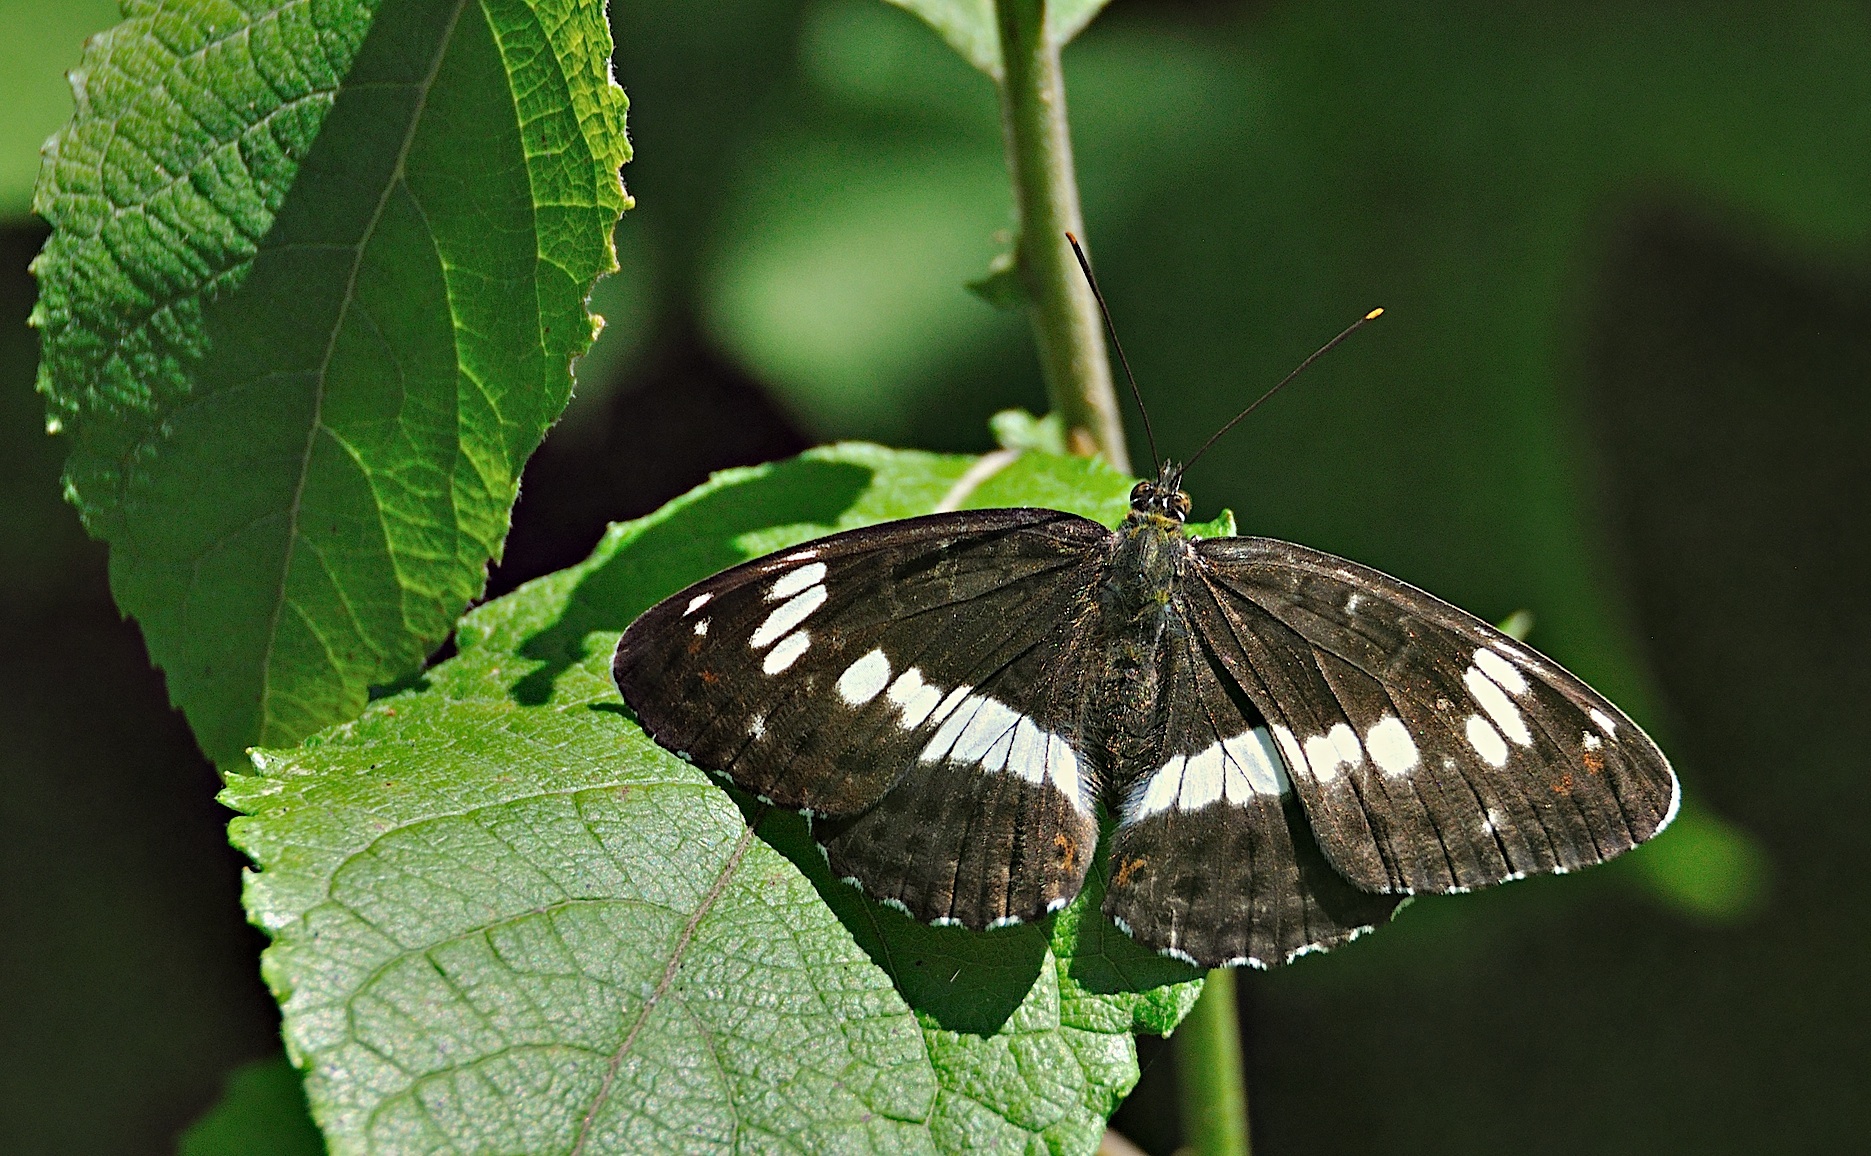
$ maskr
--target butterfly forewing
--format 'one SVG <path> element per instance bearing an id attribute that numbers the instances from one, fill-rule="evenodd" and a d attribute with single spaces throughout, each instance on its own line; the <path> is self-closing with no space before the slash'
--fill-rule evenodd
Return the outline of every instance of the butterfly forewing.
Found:
<path id="1" fill-rule="evenodd" d="M 832 868 L 924 920 L 951 920 L 976 927 L 1035 917 L 1077 891 L 1096 837 L 1094 779 L 1075 745 L 1084 674 L 1073 641 L 1084 628 L 1110 531 L 1074 515 L 1042 510 L 993 510 L 934 515 L 836 535 L 723 572 L 652 608 L 625 633 L 613 664 L 619 687 L 652 738 L 764 799 L 814 813 Z"/>
<path id="2" fill-rule="evenodd" d="M 1230 537 L 1195 544 L 1202 590 L 1190 596 L 1191 613 L 1253 699 L 1288 730 L 1278 736 L 1319 843 L 1335 867 L 1362 887 L 1393 891 L 1456 891 L 1542 871 L 1565 871 L 1607 859 L 1654 835 L 1675 813 L 1677 782 L 1661 752 L 1627 717 L 1570 673 L 1465 612 L 1384 574 L 1289 542 Z"/>
<path id="3" fill-rule="evenodd" d="M 1626 716 L 1565 670 L 1472 616 L 1386 575 L 1291 543 L 1255 538 L 1186 539 L 1170 467 L 1117 532 L 1057 510 L 1007 509 L 932 515 L 839 534 L 727 570 L 653 607 L 627 630 L 613 659 L 617 683 L 649 735 L 770 803 L 808 811 L 833 871 L 920 919 L 982 928 L 1037 918 L 1079 892 L 1098 841 L 1100 804 L 1114 814 L 1105 912 L 1145 945 L 1202 965 L 1271 964 L 1343 942 L 1390 915 L 1403 893 L 1455 891 L 1604 861 L 1656 834 L 1676 812 L 1677 783 L 1660 751 Z"/>

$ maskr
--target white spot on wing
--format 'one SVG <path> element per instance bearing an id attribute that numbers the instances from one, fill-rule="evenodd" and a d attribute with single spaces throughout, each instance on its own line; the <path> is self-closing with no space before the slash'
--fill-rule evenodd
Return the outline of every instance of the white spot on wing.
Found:
<path id="1" fill-rule="evenodd" d="M 705 636 L 708 631 L 710 619 L 704 618 L 697 621 L 693 629 L 693 633 L 697 636 Z"/>
<path id="2" fill-rule="evenodd" d="M 1141 798 L 1125 817 L 1126 822 L 1135 822 L 1174 806 L 1180 792 L 1185 756 L 1176 756 L 1152 775 Z"/>
<path id="3" fill-rule="evenodd" d="M 879 695 L 889 683 L 891 672 L 889 660 L 880 649 L 873 649 L 849 665 L 837 681 L 836 687 L 841 699 L 853 706 L 864 705 Z"/>
<path id="4" fill-rule="evenodd" d="M 954 689 L 938 705 L 931 716 L 930 721 L 940 722 L 947 718 L 969 695 L 974 690 L 972 686 L 965 684 Z"/>
<path id="5" fill-rule="evenodd" d="M 1679 811 L 1681 802 L 1681 791 L 1680 780 L 1671 772 L 1671 796 L 1666 812 L 1652 833 L 1653 837 L 1659 834 L 1675 820 Z"/>
<path id="6" fill-rule="evenodd" d="M 1590 711 L 1591 721 L 1608 737 L 1615 737 L 1616 721 L 1595 708 Z"/>
<path id="7" fill-rule="evenodd" d="M 826 565 L 816 562 L 786 572 L 773 583 L 766 596 L 767 601 L 777 602 L 787 599 L 821 582 L 827 572 Z"/>
<path id="8" fill-rule="evenodd" d="M 768 675 L 776 675 L 789 668 L 808 649 L 810 642 L 808 635 L 802 631 L 797 631 L 783 638 L 767 655 L 762 665 L 763 671 Z"/>
<path id="9" fill-rule="evenodd" d="M 1008 772 L 1034 784 L 1043 783 L 1046 777 L 1046 761 L 1047 735 L 1028 717 L 1022 716 L 1015 728 L 1006 759 L 1005 765 Z"/>
<path id="10" fill-rule="evenodd" d="M 1255 792 L 1239 754 L 1229 745 L 1239 743 L 1244 736 L 1238 736 L 1217 745 L 1223 761 L 1223 798 L 1232 805 L 1244 805 L 1251 801 Z"/>
<path id="11" fill-rule="evenodd" d="M 943 719 L 942 724 L 926 745 L 920 757 L 925 762 L 938 762 L 949 756 L 956 740 L 985 700 L 966 693 L 971 688 L 959 687 L 946 698 L 935 716 Z"/>
<path id="12" fill-rule="evenodd" d="M 1305 758 L 1315 778 L 1322 782 L 1336 779 L 1341 773 L 1341 767 L 1355 768 L 1363 762 L 1363 751 L 1354 732 L 1347 724 L 1340 723 L 1333 726 L 1327 734 L 1311 737 L 1305 741 Z"/>
<path id="13" fill-rule="evenodd" d="M 1523 746 L 1531 745 L 1532 737 L 1518 708 L 1499 685 L 1474 665 L 1464 671 L 1464 684 L 1498 729 L 1517 744 Z"/>
<path id="14" fill-rule="evenodd" d="M 948 696 L 933 716 L 943 721 L 918 758 L 929 763 L 945 761 L 975 765 L 985 772 L 1007 772 L 1037 786 L 1049 781 L 1080 813 L 1091 814 L 1090 805 L 1084 794 L 1077 756 L 1063 737 L 1046 730 L 1031 719 L 989 696 L 969 694 L 966 686 Z M 921 688 L 919 677 L 914 698 L 925 702 L 934 697 L 934 688 Z"/>
<path id="15" fill-rule="evenodd" d="M 1046 733 L 1046 759 L 1049 777 L 1054 784 L 1068 799 L 1076 810 L 1088 815 L 1092 813 L 1091 805 L 1085 797 L 1076 754 L 1061 735 Z"/>
<path id="16" fill-rule="evenodd" d="M 714 594 L 705 592 L 696 596 L 690 600 L 683 614 L 684 618 L 691 615 L 709 602 Z"/>
<path id="17" fill-rule="evenodd" d="M 765 737 L 766 731 L 766 718 L 764 714 L 756 714 L 751 720 L 748 726 L 748 735 L 757 740 Z"/>
<path id="18" fill-rule="evenodd" d="M 1258 727 L 1226 741 L 1223 747 L 1244 772 L 1248 784 L 1256 794 L 1274 797 L 1290 792 L 1291 784 L 1280 754 L 1275 750 L 1273 738 L 1266 727 Z"/>
<path id="19" fill-rule="evenodd" d="M 780 560 L 787 562 L 807 561 L 818 557 L 818 550 L 814 548 L 808 548 L 787 555 Z"/>
<path id="20" fill-rule="evenodd" d="M 999 743 L 999 761 L 987 769 L 999 770 L 1004 764 L 1006 750 L 1011 743 L 1011 734 L 1020 716 L 1012 709 L 992 698 L 980 697 L 981 705 L 973 714 L 955 742 L 949 758 L 955 762 L 988 764 L 989 757 Z"/>
<path id="21" fill-rule="evenodd" d="M 1470 715 L 1466 723 L 1466 737 L 1481 758 L 1493 767 L 1499 768 L 1507 764 L 1508 748 L 1499 731 L 1487 720 L 1478 715 Z"/>
<path id="22" fill-rule="evenodd" d="M 1274 726 L 1272 731 L 1289 774 L 1310 774 L 1310 769 L 1301 746 L 1291 730 L 1283 726 Z"/>
<path id="23" fill-rule="evenodd" d="M 773 610 L 748 641 L 753 649 L 761 649 L 791 631 L 823 605 L 827 597 L 826 588 L 821 585 L 813 585 Z"/>
<path id="24" fill-rule="evenodd" d="M 922 725 L 935 710 L 942 700 L 942 691 L 938 688 L 924 683 L 919 670 L 913 666 L 898 677 L 889 689 L 889 699 L 901 712 L 901 724 L 904 729 L 914 729 Z"/>
<path id="25" fill-rule="evenodd" d="M 1305 740 L 1305 760 L 1314 778 L 1322 782 L 1336 779 L 1340 773 L 1340 766 L 1336 751 L 1327 736 L 1319 735 Z"/>
<path id="26" fill-rule="evenodd" d="M 1355 732 L 1348 724 L 1340 723 L 1332 727 L 1327 737 L 1331 740 L 1340 760 L 1350 767 L 1355 767 L 1364 761 L 1364 753 Z"/>
<path id="27" fill-rule="evenodd" d="M 1603 746 L 1603 743 L 1599 736 L 1587 731 L 1582 733 L 1581 744 L 1584 750 L 1595 750 Z"/>
<path id="28" fill-rule="evenodd" d="M 1013 716 L 1015 722 L 997 737 L 987 751 L 980 759 L 978 765 L 985 771 L 997 772 L 1005 770 L 1017 774 L 1009 764 L 1014 742 L 1019 734 L 1019 724 L 1028 720 L 1009 709 L 1008 713 Z"/>
<path id="29" fill-rule="evenodd" d="M 1183 772 L 1181 789 L 1177 802 L 1178 811 L 1193 812 L 1220 799 L 1224 791 L 1223 758 L 1221 744 L 1215 743 L 1203 751 L 1189 758 Z"/>
<path id="30" fill-rule="evenodd" d="M 1474 663 L 1481 671 L 1507 691 L 1517 696 L 1526 693 L 1528 685 L 1523 675 L 1506 657 L 1491 648 L 1478 648 L 1474 655 Z"/>
<path id="31" fill-rule="evenodd" d="M 1415 769 L 1419 762 L 1419 752 L 1406 726 L 1396 716 L 1386 715 L 1366 733 L 1366 746 L 1374 762 L 1386 773 L 1392 775 L 1404 775 Z"/>

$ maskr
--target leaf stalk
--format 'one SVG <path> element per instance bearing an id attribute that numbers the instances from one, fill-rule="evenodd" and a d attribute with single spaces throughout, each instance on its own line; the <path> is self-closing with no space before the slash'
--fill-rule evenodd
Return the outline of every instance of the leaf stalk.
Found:
<path id="1" fill-rule="evenodd" d="M 1002 67 L 999 85 L 1005 143 L 1019 221 L 1017 271 L 1026 294 L 1051 408 L 1063 417 L 1069 444 L 1078 453 L 1100 456 L 1124 473 L 1131 468 L 1096 302 L 1081 275 L 1066 235 L 1084 233 L 1071 149 L 1059 47 L 1047 29 L 1047 0 L 996 0 Z"/>

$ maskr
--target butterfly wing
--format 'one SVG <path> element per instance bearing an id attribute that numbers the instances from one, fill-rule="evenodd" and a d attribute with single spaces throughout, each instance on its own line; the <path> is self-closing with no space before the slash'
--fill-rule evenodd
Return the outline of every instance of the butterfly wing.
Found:
<path id="1" fill-rule="evenodd" d="M 810 811 L 833 870 L 919 918 L 981 927 L 1035 917 L 1077 893 L 1096 839 L 1095 784 L 1075 745 L 1086 677 L 1078 635 L 1091 621 L 1093 592 L 1111 535 L 1097 523 L 1057 511 L 1009 509 L 931 515 L 838 534 L 726 570 L 652 607 L 624 633 L 612 669 L 624 697 L 654 740 L 776 805 Z"/>
<path id="2" fill-rule="evenodd" d="M 1277 965 L 1305 952 L 1337 946 L 1390 917 L 1401 897 L 1359 891 L 1329 866 L 1309 831 L 1268 725 L 1202 635 L 1186 618 L 1172 616 L 1163 663 L 1164 753 L 1162 765 L 1137 778 L 1119 805 L 1104 912 L 1142 944 L 1202 966 Z"/>
<path id="3" fill-rule="evenodd" d="M 1390 892 L 1454 892 L 1539 872 L 1563 872 L 1606 860 L 1657 834 L 1673 817 L 1680 797 L 1676 778 L 1656 745 L 1616 707 L 1557 664 L 1440 599 L 1377 571 L 1294 544 L 1263 538 L 1201 540 L 1184 594 L 1188 610 L 1231 675 L 1269 720 L 1318 843 L 1335 868 L 1363 889 Z"/>

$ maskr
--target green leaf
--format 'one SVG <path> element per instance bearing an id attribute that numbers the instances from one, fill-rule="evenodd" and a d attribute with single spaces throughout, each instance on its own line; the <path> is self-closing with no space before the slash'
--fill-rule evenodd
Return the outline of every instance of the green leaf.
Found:
<path id="1" fill-rule="evenodd" d="M 263 967 L 285 1010 L 285 1036 L 334 1151 L 490 1150 L 535 1152 L 716 1151 L 739 1145 L 884 1152 L 995 1150 L 1090 1152 L 1137 1073 L 1132 1031 L 1172 1029 L 1199 991 L 1195 972 L 1139 948 L 1096 914 L 1102 882 L 1050 921 L 988 933 L 923 927 L 830 878 L 802 820 L 726 790 L 647 740 L 620 702 L 608 671 L 620 630 L 652 602 L 731 563 L 829 531 L 927 511 L 946 497 L 972 506 L 1028 499 L 1107 518 L 1122 511 L 1129 480 L 1091 462 L 1026 452 L 968 493 L 956 492 L 974 459 L 842 445 L 762 468 L 728 471 L 646 519 L 613 527 L 590 559 L 474 611 L 459 629 L 459 655 L 297 750 L 256 754 L 257 774 L 232 776 L 222 799 L 241 812 L 232 839 L 258 863 L 244 897 L 250 916 L 274 938 Z"/>
<path id="2" fill-rule="evenodd" d="M 987 272 L 981 277 L 966 283 L 966 287 L 979 298 L 998 309 L 1009 311 L 1020 309 L 1026 305 L 1029 297 L 1019 276 L 1017 255 L 1010 250 L 996 255 L 990 262 Z"/>
<path id="3" fill-rule="evenodd" d="M 609 36 L 599 3 L 564 0 L 408 0 L 383 6 L 352 0 L 251 12 L 211 0 L 150 6 L 93 42 L 74 78 L 78 115 L 49 145 L 35 207 L 56 229 L 37 264 L 49 426 L 71 436 L 66 488 L 92 533 L 111 543 L 111 586 L 121 608 L 135 617 L 205 751 L 225 767 L 250 743 L 287 744 L 362 709 L 369 687 L 407 676 L 444 639 L 500 551 L 521 468 L 570 393 L 569 363 L 593 337 L 583 297 L 613 261 L 609 232 L 627 201 L 616 172 L 626 157 L 622 93 L 608 79 Z"/>
<path id="4" fill-rule="evenodd" d="M 1204 523 L 1191 523 L 1187 525 L 1186 532 L 1191 539 L 1199 539 L 1235 536 L 1239 533 L 1233 511 L 1224 508 L 1215 519 Z"/>
<path id="5" fill-rule="evenodd" d="M 1008 409 L 995 413 L 988 423 L 997 443 L 1003 450 L 1039 450 L 1056 455 L 1068 454 L 1063 418 L 1054 412 L 1039 418 L 1024 409 Z"/>
<path id="6" fill-rule="evenodd" d="M 916 14 L 937 31 L 952 48 L 977 69 L 998 80 L 1002 69 L 994 0 L 887 0 Z M 1047 5 L 1047 31 L 1055 44 L 1062 47 L 1076 37 L 1110 0 L 1055 0 Z"/>
<path id="7" fill-rule="evenodd" d="M 183 1133 L 177 1146 L 179 1156 L 323 1156 L 326 1147 L 308 1115 L 301 1076 L 283 1056 L 244 1065 L 230 1075 L 221 1100 Z"/>

